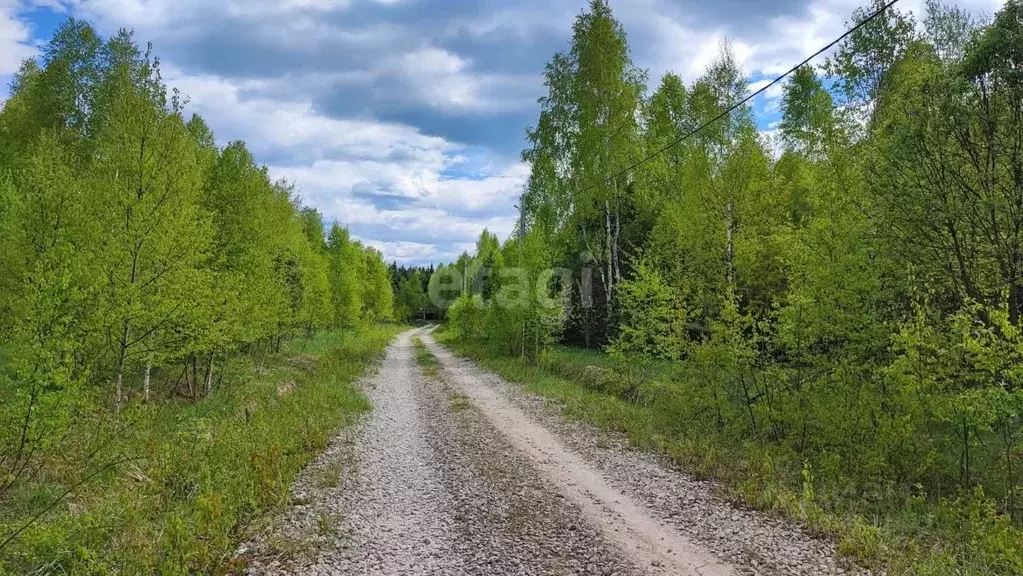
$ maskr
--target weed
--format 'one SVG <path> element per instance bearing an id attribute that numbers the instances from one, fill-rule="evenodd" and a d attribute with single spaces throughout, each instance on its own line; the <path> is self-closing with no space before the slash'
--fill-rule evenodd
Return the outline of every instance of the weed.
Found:
<path id="1" fill-rule="evenodd" d="M 415 338 L 413 341 L 414 350 L 417 362 L 426 377 L 432 380 L 439 380 L 439 364 L 436 358 L 419 338 Z"/>
<path id="2" fill-rule="evenodd" d="M 282 564 L 292 564 L 304 560 L 309 561 L 315 559 L 316 549 L 314 545 L 305 539 L 281 534 L 275 534 L 268 539 L 267 546 L 269 554 L 277 559 Z"/>
<path id="3" fill-rule="evenodd" d="M 321 489 L 333 489 L 340 486 L 342 470 L 340 462 L 333 462 L 319 471 L 316 483 L 317 487 Z"/>
<path id="4" fill-rule="evenodd" d="M 452 413 L 457 413 L 465 410 L 472 406 L 468 396 L 460 393 L 452 393 L 449 409 Z"/>
<path id="5" fill-rule="evenodd" d="M 329 514 L 322 514 L 317 517 L 317 533 L 322 537 L 327 537 L 334 534 L 337 523 L 337 517 Z"/>

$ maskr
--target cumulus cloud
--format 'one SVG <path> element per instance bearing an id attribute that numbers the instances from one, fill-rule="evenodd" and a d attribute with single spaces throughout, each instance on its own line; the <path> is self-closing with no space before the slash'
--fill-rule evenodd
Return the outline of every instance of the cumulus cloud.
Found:
<path id="1" fill-rule="evenodd" d="M 380 248 L 389 259 L 400 260 L 425 252 L 410 252 L 407 244 L 436 244 L 439 255 L 447 254 L 443 248 L 472 242 L 485 226 L 502 235 L 510 232 L 514 219 L 501 216 L 510 213 L 527 174 L 525 166 L 516 161 L 496 167 L 465 166 L 467 148 L 439 137 L 426 135 L 412 126 L 357 118 L 333 118 L 317 113 L 309 102 L 291 102 L 247 96 L 250 84 L 208 75 L 190 75 L 172 68 L 166 74 L 168 81 L 190 98 L 190 108 L 211 119 L 222 142 L 243 138 L 260 158 L 277 158 L 270 165 L 271 175 L 294 182 L 305 201 L 319 208 L 328 221 L 335 220 L 350 227 L 355 235 Z"/>
<path id="2" fill-rule="evenodd" d="M 4 80 L 5 85 L 11 75 L 17 71 L 22 61 L 35 55 L 37 51 L 33 41 L 31 31 L 27 23 L 20 15 L 20 10 L 25 7 L 17 0 L 0 0 L 0 80 Z"/>

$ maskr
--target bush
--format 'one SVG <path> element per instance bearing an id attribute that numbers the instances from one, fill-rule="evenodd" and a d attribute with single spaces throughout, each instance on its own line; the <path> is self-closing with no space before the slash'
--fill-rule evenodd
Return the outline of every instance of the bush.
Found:
<path id="1" fill-rule="evenodd" d="M 485 314 L 485 307 L 481 296 L 462 295 L 448 310 L 448 318 L 451 325 L 462 340 L 467 340 L 480 338 Z"/>

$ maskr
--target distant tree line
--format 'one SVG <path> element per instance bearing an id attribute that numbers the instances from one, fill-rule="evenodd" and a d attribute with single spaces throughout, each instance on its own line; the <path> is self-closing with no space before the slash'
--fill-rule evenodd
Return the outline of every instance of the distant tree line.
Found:
<path id="1" fill-rule="evenodd" d="M 435 271 L 434 266 L 402 266 L 392 263 L 390 270 L 392 282 L 392 287 L 395 297 L 394 308 L 395 316 L 402 321 L 411 323 L 432 320 L 441 320 L 443 313 L 443 308 L 436 305 L 428 296 L 428 284 Z"/>

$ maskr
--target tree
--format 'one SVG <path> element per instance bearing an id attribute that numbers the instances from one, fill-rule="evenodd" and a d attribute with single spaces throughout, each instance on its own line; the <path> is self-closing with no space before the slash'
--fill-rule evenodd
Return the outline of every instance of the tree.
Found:
<path id="1" fill-rule="evenodd" d="M 827 59 L 824 68 L 828 74 L 836 78 L 838 87 L 847 102 L 860 112 L 861 120 L 867 119 L 867 108 L 880 94 L 883 89 L 886 75 L 892 66 L 897 62 L 914 39 L 915 22 L 912 16 L 892 7 L 883 11 L 875 18 L 854 32 L 840 43 L 837 51 Z M 859 24 L 885 6 L 885 0 L 872 0 L 869 6 L 856 9 L 852 16 L 852 22 Z"/>
<path id="2" fill-rule="evenodd" d="M 393 293 L 391 288 L 390 277 L 380 252 L 370 247 L 363 248 L 364 256 L 363 275 L 361 279 L 362 287 L 363 317 L 372 320 L 385 320 L 392 318 L 393 306 Z"/>
<path id="3" fill-rule="evenodd" d="M 319 211 L 315 208 L 305 207 L 300 210 L 298 214 L 302 229 L 311 248 L 318 252 L 325 252 L 327 247 L 324 231 L 323 218 Z"/>
<path id="4" fill-rule="evenodd" d="M 97 130 L 95 138 L 96 157 L 89 170 L 89 187 L 94 191 L 93 216 L 107 234 L 100 250 L 100 269 L 109 282 L 105 290 L 104 331 L 115 359 L 115 405 L 123 405 L 123 382 L 126 368 L 152 346 L 152 340 L 183 315 L 191 299 L 190 290 L 199 280 L 201 264 L 210 241 L 210 229 L 200 210 L 201 178 L 194 143 L 181 119 L 179 102 L 167 102 L 157 63 L 130 45 L 125 37 L 116 37 L 109 45 L 118 55 L 104 79 L 98 104 L 105 121 Z"/>
<path id="5" fill-rule="evenodd" d="M 68 429 L 73 414 L 87 399 L 83 388 L 89 375 L 78 363 L 86 343 L 85 328 L 97 319 L 92 315 L 98 288 L 93 273 L 94 257 L 76 249 L 101 234 L 91 221 L 80 217 L 88 207 L 87 196 L 67 164 L 67 155 L 51 131 L 44 131 L 13 179 L 0 180 L 0 195 L 5 209 L 0 213 L 0 263 L 6 271 L 0 285 L 0 387 L 0 496 L 34 472 L 38 458 L 49 451 Z"/>
<path id="6" fill-rule="evenodd" d="M 571 47 L 567 54 L 557 54 L 547 67 L 546 82 L 549 93 L 541 102 L 542 107 L 538 127 L 528 133 L 530 148 L 522 156 L 533 165 L 525 201 L 526 210 L 546 232 L 562 235 L 568 240 L 565 255 L 587 252 L 597 270 L 605 317 L 612 314 L 614 288 L 623 276 L 623 250 L 629 241 L 622 235 L 628 233 L 627 216 L 633 209 L 633 183 L 626 177 L 607 178 L 632 162 L 639 154 L 639 127 L 636 114 L 644 89 L 645 73 L 634 67 L 630 57 L 625 33 L 604 0 L 592 0 L 588 11 L 578 16 L 574 24 Z"/>
<path id="7" fill-rule="evenodd" d="M 410 322 L 416 319 L 425 319 L 426 310 L 428 302 L 427 294 L 424 290 L 421 271 L 415 270 L 411 276 L 401 281 L 395 299 L 395 310 L 400 320 Z"/>
<path id="8" fill-rule="evenodd" d="M 685 332 L 685 314 L 679 307 L 679 297 L 664 281 L 656 269 L 641 262 L 634 267 L 634 276 L 622 283 L 619 295 L 620 322 L 618 333 L 608 349 L 612 355 L 631 362 L 640 359 L 678 359 L 681 355 Z"/>
<path id="9" fill-rule="evenodd" d="M 442 317 L 462 292 L 464 277 L 462 270 L 457 263 L 448 265 L 440 264 L 429 278 L 427 293 L 429 300 L 438 310 Z"/>
<path id="10" fill-rule="evenodd" d="M 926 16 L 924 22 L 925 36 L 942 60 L 950 62 L 959 62 L 965 54 L 969 41 L 978 28 L 979 23 L 976 17 L 963 9 L 953 5 L 944 4 L 938 0 L 926 0 Z"/>
<path id="11" fill-rule="evenodd" d="M 362 319 L 363 301 L 363 292 L 362 283 L 365 277 L 365 259 L 360 247 L 350 239 L 348 230 L 334 223 L 331 228 L 327 241 L 329 264 L 329 281 L 331 289 L 331 298 L 334 314 L 334 321 L 336 326 L 348 328 L 354 327 Z"/>
<path id="12" fill-rule="evenodd" d="M 998 15 L 992 25 L 972 43 L 962 62 L 949 75 L 930 46 L 918 45 L 892 70 L 891 91 L 879 102 L 872 190 L 887 231 L 896 236 L 891 242 L 901 242 L 913 262 L 957 296 L 954 305 L 960 307 L 971 301 L 992 309 L 1007 306 L 1011 323 L 1018 324 L 1023 301 L 1021 261 L 1023 216 L 1019 208 L 1019 174 L 1023 173 L 1023 161 L 1016 152 L 1023 144 L 1023 79 L 1013 63 L 1023 58 L 1019 3 L 1011 2 Z"/>
<path id="13" fill-rule="evenodd" d="M 115 472 L 121 458 L 97 464 L 105 450 L 119 450 L 133 425 L 147 422 L 151 407 L 132 406 L 132 388 L 141 380 L 141 401 L 154 404 L 178 394 L 197 402 L 215 393 L 216 361 L 246 350 L 260 360 L 300 328 L 308 333 L 333 325 L 334 294 L 350 294 L 355 300 L 341 306 L 345 322 L 363 322 L 364 316 L 385 320 L 391 315 L 391 282 L 380 254 L 344 237 L 344 259 L 333 258 L 324 239 L 322 219 L 317 210 L 303 208 L 290 182 L 274 181 L 240 141 L 219 149 L 213 130 L 201 116 L 185 117 L 186 98 L 163 84 L 158 59 L 123 30 L 104 40 L 90 24 L 69 18 L 35 59 L 25 61 L 11 83 L 11 97 L 0 105 L 0 499 L 15 506 L 3 513 L 8 527 L 42 518 L 85 480 Z M 44 553 L 26 555 L 6 568 L 35 570 L 32 560 L 43 556 L 47 568 L 74 572 L 85 564 L 67 564 L 66 553 L 53 557 L 48 535 Z M 106 570 L 106 559 L 84 549 L 89 569 Z M 330 283 L 337 262 L 352 269 L 337 286 Z M 187 395 L 177 389 L 183 377 L 189 388 Z M 71 489 L 52 502 L 47 495 Z"/>
<path id="14" fill-rule="evenodd" d="M 782 104 L 782 119 L 779 127 L 787 149 L 801 152 L 813 158 L 826 153 L 825 147 L 834 143 L 834 138 L 839 128 L 832 97 L 812 68 L 808 66 L 799 67 L 785 86 Z"/>

